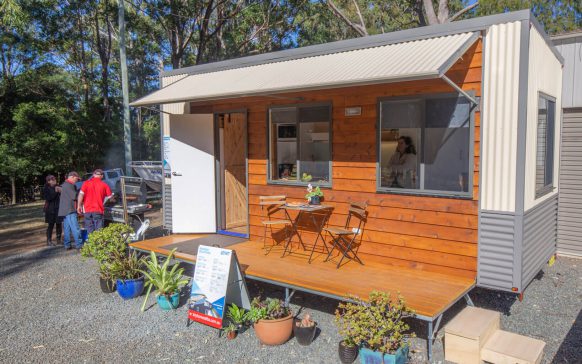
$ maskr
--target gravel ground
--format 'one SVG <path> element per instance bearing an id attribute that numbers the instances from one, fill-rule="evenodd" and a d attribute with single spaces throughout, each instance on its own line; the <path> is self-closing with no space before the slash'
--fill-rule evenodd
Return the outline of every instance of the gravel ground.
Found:
<path id="1" fill-rule="evenodd" d="M 43 249 L 19 255 L 0 257 L 0 362 L 14 363 L 35 362 L 177 362 L 284 363 L 336 363 L 338 335 L 333 324 L 333 314 L 337 301 L 299 292 L 293 297 L 292 306 L 296 313 L 303 306 L 314 316 L 321 331 L 312 345 L 307 347 L 299 346 L 294 339 L 284 345 L 276 347 L 261 346 L 251 329 L 232 341 L 219 337 L 216 330 L 195 323 L 186 328 L 186 309 L 184 305 L 172 312 L 163 312 L 154 306 L 142 314 L 139 309 L 143 299 L 124 301 L 115 294 L 104 294 L 100 291 L 94 261 L 83 262 L 75 250 L 66 252 L 60 247 Z M 542 339 L 547 343 L 544 363 L 582 363 L 582 260 L 560 258 L 553 267 L 548 267 L 528 288 L 523 302 L 517 301 L 513 295 L 477 289 L 470 293 L 476 305 L 502 312 L 502 328 Z M 426 362 L 425 325 L 413 324 L 420 338 L 414 339 L 411 362 L 416 363 Z M 249 282 L 250 293 L 254 295 L 260 292 L 267 296 L 282 297 L 282 290 L 274 286 Z M 442 329 L 435 344 L 435 361 L 443 362 Z M 453 307 L 445 318 L 445 322 L 466 305 L 462 302 Z M 186 301 L 187 289 L 184 289 L 182 303 Z"/>

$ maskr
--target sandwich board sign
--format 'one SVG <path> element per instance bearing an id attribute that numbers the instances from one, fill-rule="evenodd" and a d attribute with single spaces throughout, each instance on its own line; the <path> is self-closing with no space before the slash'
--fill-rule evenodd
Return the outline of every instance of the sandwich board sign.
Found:
<path id="1" fill-rule="evenodd" d="M 223 328 L 223 320 L 227 303 L 234 303 L 243 308 L 250 309 L 250 302 L 246 284 L 235 253 L 231 250 L 215 247 L 199 245 L 197 255 L 191 293 L 188 303 L 188 325 L 192 320 L 219 329 Z"/>

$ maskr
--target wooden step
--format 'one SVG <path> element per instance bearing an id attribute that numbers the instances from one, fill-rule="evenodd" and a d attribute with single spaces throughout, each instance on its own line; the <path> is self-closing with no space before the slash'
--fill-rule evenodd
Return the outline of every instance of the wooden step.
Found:
<path id="1" fill-rule="evenodd" d="M 500 314 L 494 311 L 473 307 L 466 307 L 445 326 L 445 359 L 451 362 L 469 364 L 473 363 L 477 364 L 481 363 L 481 350 L 485 343 L 493 333 L 499 329 L 500 325 Z"/>
<path id="2" fill-rule="evenodd" d="M 543 350 L 545 346 L 545 342 L 532 338 L 501 330 L 497 330 L 486 342 L 481 351 L 481 359 L 486 362 L 497 364 L 536 364 L 540 363 L 543 356 Z"/>

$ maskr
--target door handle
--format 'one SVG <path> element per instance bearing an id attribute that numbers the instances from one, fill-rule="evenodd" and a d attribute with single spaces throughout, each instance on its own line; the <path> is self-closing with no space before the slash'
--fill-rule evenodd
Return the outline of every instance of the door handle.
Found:
<path id="1" fill-rule="evenodd" d="M 182 176 L 182 174 L 177 172 L 172 172 L 172 175 L 175 176 Z"/>

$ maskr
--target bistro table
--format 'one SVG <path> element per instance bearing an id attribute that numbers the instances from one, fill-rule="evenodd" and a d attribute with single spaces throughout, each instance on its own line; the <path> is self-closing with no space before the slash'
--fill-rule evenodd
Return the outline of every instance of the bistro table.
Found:
<path id="1" fill-rule="evenodd" d="M 313 253 L 319 239 L 321 238 L 324 246 L 329 254 L 329 250 L 325 244 L 324 238 L 322 234 L 323 229 L 332 213 L 323 213 L 332 208 L 332 206 L 326 205 L 312 205 L 305 203 L 287 203 L 283 206 L 286 211 L 286 213 L 293 226 L 293 229 L 297 235 L 300 243 L 305 251 L 305 246 L 298 228 L 298 223 L 303 215 L 308 215 L 311 219 L 311 225 L 314 231 L 317 235 L 309 259 L 309 263 L 311 263 Z M 286 254 L 291 242 L 292 234 L 287 240 L 282 257 L 284 257 Z M 298 216 L 294 219 L 290 219 L 289 211 L 298 211 Z M 320 216 L 319 223 L 317 218 L 318 214 Z"/>

